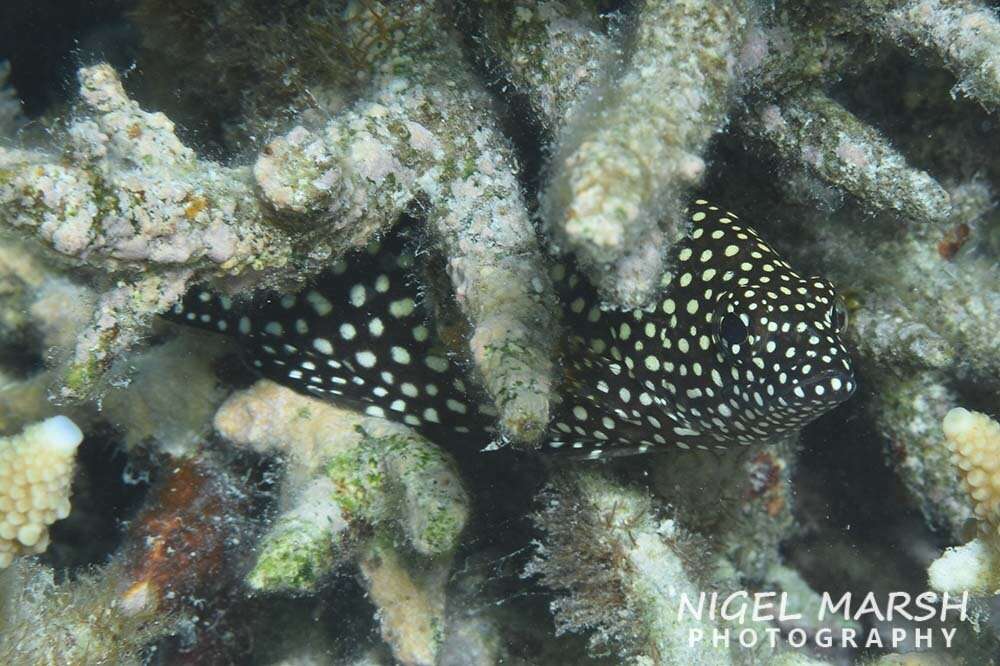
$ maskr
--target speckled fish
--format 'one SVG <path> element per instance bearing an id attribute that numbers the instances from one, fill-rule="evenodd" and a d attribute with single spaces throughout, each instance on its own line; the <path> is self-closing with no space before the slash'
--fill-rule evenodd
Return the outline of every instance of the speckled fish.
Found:
<path id="1" fill-rule="evenodd" d="M 801 276 L 737 216 L 698 199 L 689 210 L 692 232 L 673 249 L 673 278 L 665 281 L 656 308 L 624 312 L 602 310 L 589 283 L 565 265 L 554 265 L 550 272 L 565 305 L 566 334 L 562 352 L 565 373 L 548 439 L 548 447 L 591 459 L 668 447 L 718 449 L 761 441 L 798 428 L 849 398 L 856 386 L 850 356 L 839 337 L 847 315 L 829 280 Z M 297 391 L 359 408 L 367 414 L 404 422 L 434 438 L 453 433 L 487 442 L 493 437 L 495 412 L 479 396 L 462 363 L 449 355 L 438 337 L 414 269 L 416 261 L 406 233 L 396 233 L 380 244 L 348 256 L 298 294 L 263 293 L 244 303 L 196 288 L 170 313 L 174 320 L 239 337 L 256 372 Z"/>

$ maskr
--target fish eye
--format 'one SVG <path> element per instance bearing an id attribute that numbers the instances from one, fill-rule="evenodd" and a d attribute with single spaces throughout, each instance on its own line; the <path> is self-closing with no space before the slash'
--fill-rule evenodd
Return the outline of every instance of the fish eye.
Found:
<path id="1" fill-rule="evenodd" d="M 724 315 L 720 323 L 719 332 L 719 336 L 728 349 L 744 343 L 749 336 L 749 331 L 748 327 L 740 316 L 734 313 L 729 313 Z"/>
<path id="2" fill-rule="evenodd" d="M 831 318 L 832 323 L 835 331 L 839 333 L 846 329 L 849 323 L 849 312 L 843 298 L 838 296 L 835 301 Z"/>

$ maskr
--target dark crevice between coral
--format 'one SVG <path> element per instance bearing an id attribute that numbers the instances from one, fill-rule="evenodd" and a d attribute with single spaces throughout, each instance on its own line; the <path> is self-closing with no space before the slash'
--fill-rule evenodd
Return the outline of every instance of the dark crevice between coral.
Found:
<path id="1" fill-rule="evenodd" d="M 26 377 L 44 367 L 44 360 L 37 350 L 37 341 L 23 338 L 15 341 L 7 339 L 0 355 L 0 364 L 14 373 L 22 377 Z"/>
<path id="2" fill-rule="evenodd" d="M 812 588 L 827 591 L 833 599 L 849 591 L 859 598 L 869 593 L 886 594 L 891 591 L 904 591 L 917 595 L 926 589 L 924 582 L 928 563 L 924 556 L 946 546 L 945 537 L 931 532 L 886 457 L 889 447 L 864 411 L 866 385 L 863 377 L 859 377 L 861 388 L 852 400 L 806 427 L 801 435 L 804 445 L 794 479 L 800 535 L 782 546 L 784 558 L 799 570 Z M 861 651 L 861 657 L 874 657 L 883 651 Z M 864 623 L 865 632 L 876 625 L 868 617 Z"/>
<path id="3" fill-rule="evenodd" d="M 75 74 L 80 65 L 107 61 L 124 70 L 133 62 L 136 36 L 129 25 L 122 19 L 123 11 L 132 4 L 131 0 L 7 0 L 0 4 L 0 61 L 8 59 L 12 66 L 11 80 L 24 104 L 24 110 L 29 117 L 35 117 L 65 103 L 74 96 L 77 88 Z"/>
<path id="4" fill-rule="evenodd" d="M 883 132 L 902 152 L 912 165 L 933 175 L 947 185 L 980 176 L 987 176 L 995 183 L 999 175 L 994 157 L 1000 145 L 997 138 L 998 119 L 976 102 L 962 95 L 950 94 L 958 82 L 952 73 L 927 63 L 916 61 L 903 48 L 886 46 L 878 58 L 869 63 L 857 73 L 850 74 L 831 89 L 831 94 L 864 121 Z M 964 147 L 981 146 L 983 152 L 970 154 Z M 885 80 L 899 81 L 901 85 L 885 86 Z M 948 124 L 938 122 L 942 116 L 947 116 Z"/>
<path id="5" fill-rule="evenodd" d="M 52 544 L 41 559 L 61 572 L 71 575 L 97 565 L 106 563 L 122 542 L 126 527 L 126 520 L 142 506 L 150 484 L 149 475 L 135 468 L 135 462 L 121 450 L 117 434 L 112 427 L 104 425 L 89 432 L 79 450 L 73 484 L 72 511 L 67 519 L 56 522 L 50 529 Z"/>

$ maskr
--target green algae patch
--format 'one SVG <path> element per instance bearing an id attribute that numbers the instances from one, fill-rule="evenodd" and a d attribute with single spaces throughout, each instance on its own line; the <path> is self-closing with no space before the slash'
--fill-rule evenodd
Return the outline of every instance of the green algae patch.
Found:
<path id="1" fill-rule="evenodd" d="M 363 445 L 355 449 L 335 455 L 326 463 L 325 474 L 334 487 L 333 499 L 352 517 L 371 519 L 379 495 L 385 481 L 376 452 L 369 447 Z"/>
<path id="2" fill-rule="evenodd" d="M 320 579 L 331 571 L 335 563 L 332 529 L 320 529 L 303 521 L 294 521 L 279 532 L 271 535 L 262 548 L 260 556 L 247 578 L 247 582 L 253 589 L 265 591 L 283 591 L 310 592 L 316 590 Z"/>

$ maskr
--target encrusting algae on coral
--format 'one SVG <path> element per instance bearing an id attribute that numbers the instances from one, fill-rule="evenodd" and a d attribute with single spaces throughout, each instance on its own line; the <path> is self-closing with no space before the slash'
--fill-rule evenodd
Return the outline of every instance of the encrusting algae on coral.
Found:
<path id="1" fill-rule="evenodd" d="M 451 560 L 469 516 L 469 498 L 450 456 L 404 425 L 362 415 L 292 391 L 265 379 L 234 395 L 216 413 L 215 428 L 232 443 L 262 451 L 283 452 L 287 457 L 282 508 L 260 540 L 256 559 L 245 580 L 250 589 L 262 593 L 314 593 L 330 583 L 331 574 L 350 561 L 357 565 L 362 582 L 379 611 L 381 630 L 397 659 L 408 664 L 433 664 L 441 647 L 447 583 Z"/>
<path id="2" fill-rule="evenodd" d="M 71 420 L 64 416 L 57 416 L 28 426 L 18 435 L 0 439 L 0 569 L 7 568 L 17 556 L 43 552 L 49 544 L 48 525 L 67 516 L 70 512 L 70 494 L 77 448 L 83 440 L 83 434 Z"/>

